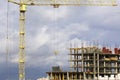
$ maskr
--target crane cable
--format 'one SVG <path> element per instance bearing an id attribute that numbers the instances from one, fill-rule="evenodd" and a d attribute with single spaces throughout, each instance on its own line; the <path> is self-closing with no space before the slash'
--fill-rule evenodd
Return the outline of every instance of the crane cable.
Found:
<path id="1" fill-rule="evenodd" d="M 58 53 L 58 31 L 57 18 L 57 13 L 56 9 L 58 8 L 54 8 L 54 21 L 55 19 L 54 23 L 55 27 L 54 36 L 54 42 L 55 40 L 54 45 L 54 54 L 57 55 Z"/>
<path id="2" fill-rule="evenodd" d="M 52 41 L 53 48 L 53 52 L 55 59 L 55 63 L 53 60 L 54 63 L 53 64 L 57 66 L 58 66 L 58 56 L 57 58 L 58 52 L 58 30 L 57 26 L 58 28 L 57 23 L 57 8 L 54 8 L 53 13 L 53 30 L 52 28 L 53 32 L 52 31 L 53 35 L 53 43 Z"/>
<path id="3" fill-rule="evenodd" d="M 9 30 L 8 32 L 9 27 L 8 29 L 9 25 L 9 3 L 7 1 L 7 10 L 6 8 L 7 14 L 6 12 L 7 18 L 6 31 L 6 58 L 7 70 L 7 80 L 9 80 L 9 32 L 8 34 Z"/>

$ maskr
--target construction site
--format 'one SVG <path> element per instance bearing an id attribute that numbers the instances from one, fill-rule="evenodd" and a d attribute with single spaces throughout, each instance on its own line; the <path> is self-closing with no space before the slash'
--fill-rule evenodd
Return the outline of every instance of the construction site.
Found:
<path id="1" fill-rule="evenodd" d="M 107 80 L 112 80 L 110 79 L 109 79 L 112 75 L 115 79 L 114 80 L 120 80 L 120 79 L 118 79 L 118 74 L 120 74 L 120 48 L 118 47 L 113 48 L 113 49 L 106 47 L 91 46 L 83 46 L 79 47 L 71 47 L 67 50 L 69 50 L 69 53 L 65 53 L 68 54 L 69 58 L 68 63 L 69 61 L 69 71 L 66 71 L 62 70 L 60 66 L 53 66 L 51 71 L 46 72 L 48 79 L 49 80 L 101 80 L 101 77 L 103 77 L 107 76 L 108 79 Z M 111 6 L 113 7 L 118 5 L 116 1 L 117 0 L 8 0 L 8 3 L 12 3 L 18 5 L 19 7 L 19 45 L 19 49 L 18 68 L 18 80 L 26 80 L 26 74 L 25 69 L 26 57 L 25 59 L 26 51 L 25 53 L 26 47 L 26 43 L 25 45 L 26 39 L 26 31 L 25 29 L 26 25 L 25 20 L 26 22 L 26 16 L 25 14 L 27 10 L 26 6 L 51 6 L 54 8 L 58 8 L 61 6 Z M 9 50 L 7 46 L 6 49 L 6 54 L 9 55 Z M 7 32 L 7 36 L 6 41 L 8 41 L 9 37 L 8 32 Z M 57 51 L 53 51 L 54 54 L 57 54 Z M 8 23 L 7 25 L 7 30 L 5 31 L 10 31 L 8 29 Z M 6 57 L 6 61 L 7 59 L 9 57 Z M 10 79 L 5 79 L 8 80 Z M 7 15 L 8 17 L 8 14 Z"/>
<path id="2" fill-rule="evenodd" d="M 102 49 L 98 47 L 83 47 L 79 48 L 69 48 L 70 54 L 69 52 L 70 61 L 69 59 L 70 64 L 70 68 L 73 68 L 69 70 L 72 70 L 67 72 L 66 71 L 62 71 L 60 67 L 59 66 L 57 67 L 53 67 L 51 72 L 47 72 L 48 77 L 49 75 L 49 80 L 101 80 L 100 77 L 101 75 L 101 77 L 108 76 L 108 79 L 106 80 L 109 80 L 109 77 L 112 75 L 114 75 L 115 80 L 120 80 L 117 77 L 117 76 L 120 72 L 120 49 L 118 48 L 114 48 L 114 51 L 111 50 L 105 47 L 102 48 Z"/>

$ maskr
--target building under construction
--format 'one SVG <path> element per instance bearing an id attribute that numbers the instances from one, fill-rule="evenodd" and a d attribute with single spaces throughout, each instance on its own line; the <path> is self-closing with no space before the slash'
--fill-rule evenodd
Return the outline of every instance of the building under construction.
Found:
<path id="1" fill-rule="evenodd" d="M 114 75 L 114 78 L 116 78 L 116 76 L 119 72 L 120 74 L 120 49 L 118 48 L 114 48 L 114 51 L 111 50 L 105 47 L 102 48 L 102 49 L 98 47 L 83 47 L 79 48 L 69 48 L 70 52 L 69 54 L 70 58 L 69 63 L 70 61 L 70 66 L 71 70 L 69 71 L 63 71 L 59 68 L 61 67 L 53 67 L 53 70 L 51 72 L 47 72 L 47 74 L 49 78 L 49 80 L 100 80 L 99 76 L 105 77 L 103 76 L 108 76 L 108 78 L 112 75 Z"/>

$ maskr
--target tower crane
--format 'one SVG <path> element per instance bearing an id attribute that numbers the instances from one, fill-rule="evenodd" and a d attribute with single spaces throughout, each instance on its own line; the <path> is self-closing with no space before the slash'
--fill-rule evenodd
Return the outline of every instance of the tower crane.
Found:
<path id="1" fill-rule="evenodd" d="M 53 6 L 54 8 L 58 8 L 60 6 L 117 6 L 116 0 L 9 0 L 7 1 L 18 5 L 19 5 L 20 17 L 19 16 L 20 25 L 19 36 L 20 40 L 19 45 L 19 80 L 25 80 L 25 20 L 26 6 Z"/>

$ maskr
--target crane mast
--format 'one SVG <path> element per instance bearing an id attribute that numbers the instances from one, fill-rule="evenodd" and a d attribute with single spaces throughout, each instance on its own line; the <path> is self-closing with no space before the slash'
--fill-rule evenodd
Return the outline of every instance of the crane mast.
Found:
<path id="1" fill-rule="evenodd" d="M 19 46 L 19 80 L 25 80 L 25 20 L 26 6 L 53 6 L 54 8 L 58 8 L 60 6 L 117 6 L 116 0 L 9 0 L 7 1 L 18 5 L 19 5 L 20 16 L 19 21 L 20 21 L 19 25 L 20 23 L 19 38 L 20 39 Z"/>
<path id="2" fill-rule="evenodd" d="M 20 29 L 19 33 L 20 31 L 19 36 L 20 34 L 19 38 L 20 36 L 19 50 L 20 50 L 19 53 L 19 80 L 25 80 L 25 15 L 26 9 L 26 5 L 23 4 L 25 3 L 21 0 L 20 5 L 20 19 L 19 17 L 20 21 Z"/>

